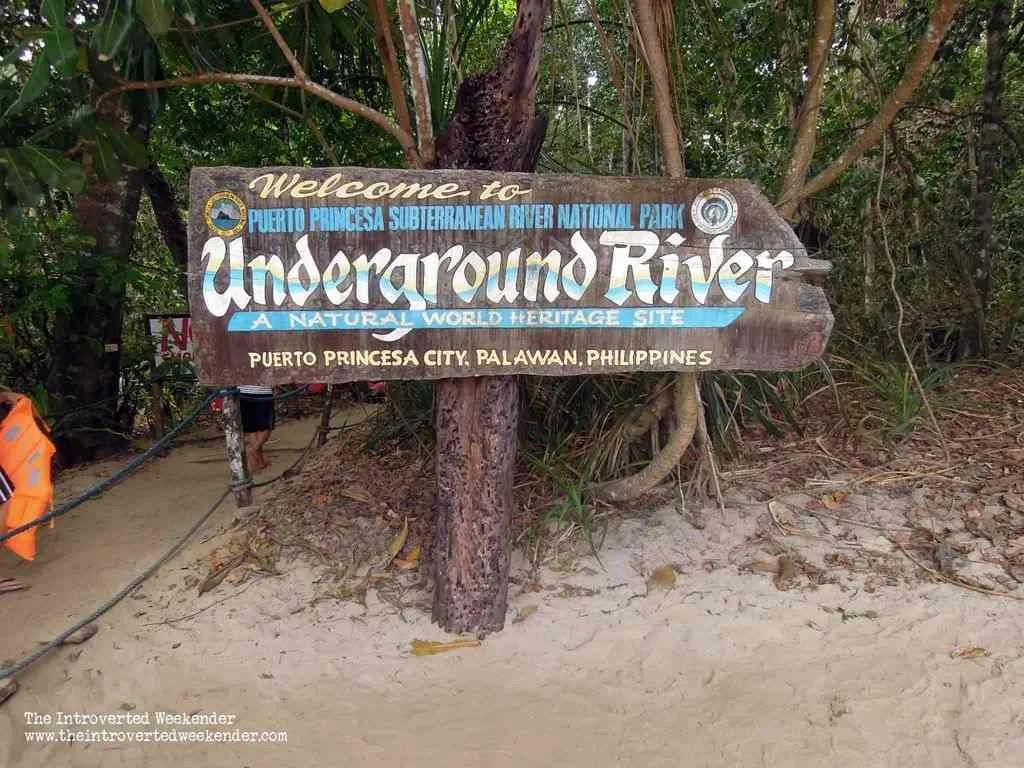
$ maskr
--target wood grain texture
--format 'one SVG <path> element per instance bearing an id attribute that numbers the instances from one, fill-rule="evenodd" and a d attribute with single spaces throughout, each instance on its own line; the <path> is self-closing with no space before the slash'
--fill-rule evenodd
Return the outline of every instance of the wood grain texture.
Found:
<path id="1" fill-rule="evenodd" d="M 512 487 L 518 439 L 519 401 L 518 382 L 513 376 L 453 379 L 444 382 L 436 389 L 436 460 L 438 489 L 435 512 L 434 546 L 431 553 L 436 574 L 433 619 L 450 632 L 495 632 L 504 626 L 511 552 Z"/>
<path id="2" fill-rule="evenodd" d="M 336 382 L 370 379 L 429 379 L 519 373 L 554 375 L 695 369 L 788 370 L 804 366 L 822 354 L 834 321 L 824 292 L 815 282 L 827 271 L 828 263 L 810 259 L 795 234 L 754 185 L 744 180 L 587 177 L 462 170 L 406 171 L 349 168 L 307 169 L 200 168 L 192 172 L 190 231 L 190 297 L 198 374 L 205 384 L 226 385 L 241 381 L 279 385 L 297 379 Z M 674 205 L 682 214 L 681 226 L 649 227 L 662 242 L 674 231 L 685 239 L 677 248 L 663 244 L 651 263 L 654 280 L 662 279 L 662 253 L 679 254 L 678 295 L 671 303 L 644 304 L 634 292 L 622 309 L 697 307 L 683 261 L 698 256 L 706 266 L 713 237 L 695 227 L 690 208 L 695 196 L 715 186 L 730 191 L 737 201 L 738 215 L 722 248 L 725 260 L 742 250 L 755 259 L 760 252 L 793 254 L 792 267 L 773 270 L 771 302 L 755 301 L 752 285 L 737 303 L 730 302 L 714 280 L 704 307 L 744 307 L 744 315 L 726 328 L 654 327 L 632 328 L 417 328 L 397 342 L 375 339 L 369 330 L 244 331 L 227 333 L 228 320 L 240 308 L 233 304 L 225 317 L 214 317 L 203 300 L 204 246 L 213 234 L 205 219 L 205 203 L 215 192 L 234 192 L 253 212 L 266 208 L 302 208 L 308 224 L 316 207 L 380 206 L 386 224 L 392 207 L 451 205 L 552 205 L 556 215 L 560 204 L 632 204 L 633 229 L 643 229 L 637 221 L 642 204 Z M 321 272 L 339 250 L 352 259 L 388 248 L 394 253 L 438 254 L 457 244 L 486 258 L 520 248 L 523 262 L 529 253 L 559 250 L 563 264 L 573 257 L 572 228 L 552 228 L 480 230 L 432 230 L 266 233 L 243 229 L 240 235 L 246 262 L 256 256 L 279 255 L 286 273 L 299 258 L 294 242 L 306 233 L 311 254 Z M 462 301 L 452 288 L 451 275 L 442 268 L 435 301 L 427 309 L 514 309 L 619 308 L 605 296 L 613 248 L 598 244 L 604 229 L 578 228 L 597 256 L 597 275 L 577 301 L 562 292 L 552 301 L 530 301 L 521 292 L 512 302 L 488 303 L 483 285 L 471 303 Z M 345 182 L 378 183 L 456 184 L 471 195 L 444 200 L 336 199 L 330 190 Z M 379 275 L 371 274 L 366 301 L 355 301 L 355 293 L 342 305 L 332 304 L 320 286 L 300 306 L 290 293 L 279 306 L 267 298 L 267 306 L 248 303 L 246 311 L 408 310 L 404 298 L 390 303 L 380 291 Z M 301 180 L 323 182 L 338 175 L 326 197 L 260 198 L 261 183 L 250 189 L 250 182 L 265 173 L 298 175 Z M 624 358 L 614 363 L 586 360 L 586 350 L 696 350 L 710 352 L 710 365 Z M 475 350 L 576 350 L 582 362 L 563 364 L 532 360 L 510 365 L 478 361 Z M 415 351 L 417 364 L 385 366 L 325 352 Z M 511 201 L 479 200 L 479 191 L 494 181 L 531 191 Z M 424 362 L 422 353 L 433 350 L 461 350 L 469 353 L 469 364 Z M 316 363 L 295 365 L 295 353 L 313 352 Z M 252 299 L 251 275 L 245 272 L 245 294 Z M 215 283 L 221 291 L 227 281 L 226 266 Z M 270 353 L 255 365 L 248 353 Z"/>

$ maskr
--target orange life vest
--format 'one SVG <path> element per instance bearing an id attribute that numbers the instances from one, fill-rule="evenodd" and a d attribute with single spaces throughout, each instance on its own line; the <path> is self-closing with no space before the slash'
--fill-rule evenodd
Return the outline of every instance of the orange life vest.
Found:
<path id="1" fill-rule="evenodd" d="M 3 521 L 0 532 L 6 532 L 39 518 L 51 508 L 53 501 L 53 488 L 51 476 L 51 461 L 56 449 L 38 424 L 32 400 L 22 395 L 8 394 L 2 398 L 12 405 L 12 409 L 0 424 L 0 466 L 13 484 L 13 493 L 8 501 L 0 506 L 0 517 Z M 24 559 L 33 560 L 36 554 L 36 529 L 32 528 L 2 543 Z"/>

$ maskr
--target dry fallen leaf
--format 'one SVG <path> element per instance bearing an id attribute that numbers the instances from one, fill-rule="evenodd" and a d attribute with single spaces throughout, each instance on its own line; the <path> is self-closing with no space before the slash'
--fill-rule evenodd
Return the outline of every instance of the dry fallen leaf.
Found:
<path id="1" fill-rule="evenodd" d="M 98 633 L 98 627 L 96 624 L 88 624 L 70 635 L 63 640 L 61 644 L 66 645 L 72 644 L 77 645 L 85 642 Z"/>
<path id="2" fill-rule="evenodd" d="M 1005 505 L 1012 510 L 1018 512 L 1024 512 L 1024 496 L 1016 493 L 1008 492 L 1003 495 L 1002 499 Z"/>
<path id="3" fill-rule="evenodd" d="M 990 656 L 990 653 L 986 648 L 976 647 L 965 647 L 955 650 L 951 655 L 952 658 L 978 658 Z"/>
<path id="4" fill-rule="evenodd" d="M 746 566 L 749 570 L 755 573 L 760 573 L 773 575 L 777 575 L 778 571 L 778 566 L 776 562 L 764 560 L 754 560 L 749 562 Z"/>
<path id="5" fill-rule="evenodd" d="M 768 507 L 769 511 L 777 522 L 782 526 L 791 526 L 793 523 L 793 514 L 791 509 L 787 506 L 779 503 L 773 500 L 768 502 Z"/>
<path id="6" fill-rule="evenodd" d="M 388 567 L 405 545 L 409 531 L 408 518 L 406 517 L 404 521 L 402 529 L 394 536 L 389 545 L 387 551 L 382 560 L 381 566 L 384 568 Z"/>
<path id="7" fill-rule="evenodd" d="M 406 558 L 397 558 L 392 561 L 392 565 L 399 570 L 411 570 L 418 567 L 421 553 L 421 547 L 417 544 L 410 552 Z"/>
<path id="8" fill-rule="evenodd" d="M 834 510 L 839 508 L 849 495 L 849 493 L 845 491 L 838 491 L 821 496 L 820 499 L 823 505 L 830 510 Z"/>
<path id="9" fill-rule="evenodd" d="M 448 642 L 434 641 L 427 641 L 415 639 L 411 642 L 411 653 L 415 656 L 423 656 L 439 654 L 463 648 L 474 647 L 480 647 L 481 641 L 476 638 L 468 638 Z"/>
<path id="10" fill-rule="evenodd" d="M 537 605 L 526 605 L 517 609 L 517 615 L 513 622 L 516 623 L 523 621 L 537 612 Z"/>
<path id="11" fill-rule="evenodd" d="M 0 685 L 0 703 L 3 703 L 7 699 L 14 695 L 18 691 L 20 686 L 18 682 L 14 680 L 8 680 Z"/>
<path id="12" fill-rule="evenodd" d="M 647 579 L 646 584 L 648 593 L 659 589 L 668 591 L 674 588 L 676 584 L 677 575 L 675 569 L 670 565 L 663 565 L 653 571 Z"/>
<path id="13" fill-rule="evenodd" d="M 778 558 L 777 565 L 777 570 L 774 582 L 776 588 L 783 591 L 788 590 L 795 580 L 796 576 L 796 565 L 794 561 L 791 557 L 783 555 Z"/>
<path id="14" fill-rule="evenodd" d="M 351 499 L 365 503 L 370 503 L 372 499 L 368 493 L 358 488 L 345 488 L 340 491 L 341 495 L 345 496 Z"/>

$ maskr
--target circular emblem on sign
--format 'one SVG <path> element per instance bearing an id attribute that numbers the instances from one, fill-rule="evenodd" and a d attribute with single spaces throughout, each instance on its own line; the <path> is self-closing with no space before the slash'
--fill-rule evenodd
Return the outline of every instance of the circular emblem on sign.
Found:
<path id="1" fill-rule="evenodd" d="M 738 210 L 736 199 L 729 191 L 721 188 L 710 188 L 697 196 L 691 207 L 691 213 L 695 226 L 700 230 L 708 234 L 717 235 L 730 229 L 736 221 Z"/>
<path id="2" fill-rule="evenodd" d="M 216 193 L 209 198 L 205 207 L 205 215 L 208 226 L 214 233 L 226 237 L 230 237 L 237 234 L 244 228 L 247 214 L 247 207 L 240 197 L 231 192 L 223 191 Z"/>

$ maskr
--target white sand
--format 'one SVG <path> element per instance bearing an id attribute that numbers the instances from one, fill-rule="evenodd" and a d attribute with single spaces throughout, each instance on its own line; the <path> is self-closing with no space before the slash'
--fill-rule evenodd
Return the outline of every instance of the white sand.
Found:
<path id="1" fill-rule="evenodd" d="M 511 616 L 536 611 L 475 647 L 424 658 L 409 655 L 412 639 L 445 640 L 420 606 L 398 610 L 369 591 L 368 608 L 348 601 L 309 602 L 323 589 L 309 564 L 282 564 L 286 574 L 237 586 L 225 582 L 201 598 L 182 584 L 218 539 L 197 543 L 101 620 L 99 634 L 83 646 L 61 649 L 21 677 L 21 692 L 0 707 L 0 766 L 25 766 L 276 766 L 679 766 L 1009 767 L 1024 764 L 1024 617 L 1018 601 L 993 599 L 950 586 L 920 582 L 904 559 L 870 530 L 835 525 L 814 527 L 805 515 L 792 521 L 824 539 L 776 535 L 776 541 L 815 562 L 836 549 L 834 536 L 844 534 L 855 558 L 868 546 L 891 572 L 885 578 L 836 570 L 837 583 L 811 587 L 803 576 L 789 592 L 776 589 L 770 576 L 743 567 L 772 554 L 751 539 L 766 509 L 735 492 L 725 515 L 706 509 L 707 527 L 698 531 L 671 507 L 613 523 L 598 564 L 583 545 L 561 570 L 544 569 L 533 592 L 526 563 L 517 557 Z M 38 562 L 23 567 L 7 554 L 0 555 L 0 574 L 29 581 L 32 590 L 0 596 L 0 658 L 16 657 L 112 593 L 155 556 L 207 506 L 225 480 L 220 443 L 179 449 L 97 503 L 77 511 L 44 537 Z M 287 744 L 26 744 L 23 712 L 124 712 L 231 712 L 239 729 L 287 731 Z M 276 433 L 279 466 L 287 463 L 315 426 L 307 422 L 286 424 Z M 851 500 L 852 508 L 878 522 L 905 501 L 878 495 Z M 665 563 L 680 570 L 675 589 L 646 592 L 646 575 Z M 199 537 L 222 530 L 234 514 L 228 508 Z M 976 646 L 988 655 L 968 659 L 955 653 Z M 410 587 L 404 601 L 421 603 L 428 597 Z M 207 608 L 193 619 L 153 625 Z"/>

